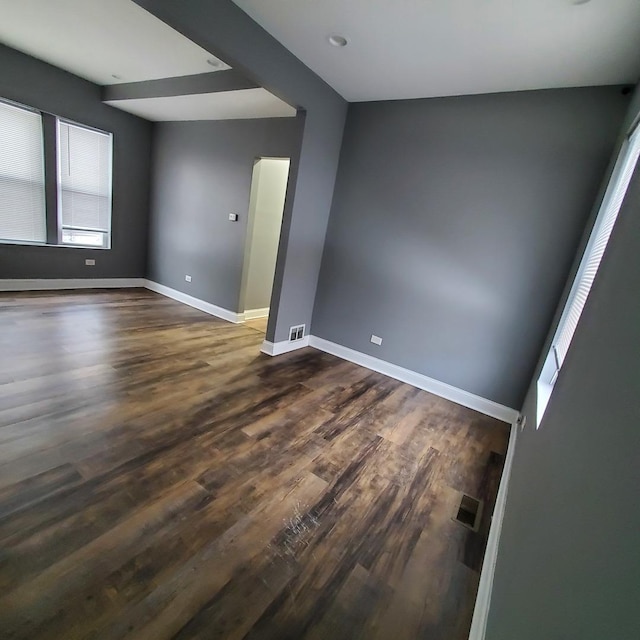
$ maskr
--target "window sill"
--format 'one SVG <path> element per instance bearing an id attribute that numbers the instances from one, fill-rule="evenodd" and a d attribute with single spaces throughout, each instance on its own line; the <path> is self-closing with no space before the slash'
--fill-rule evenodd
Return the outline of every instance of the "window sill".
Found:
<path id="1" fill-rule="evenodd" d="M 4 240 L 0 239 L 0 245 L 10 246 L 33 247 L 61 248 L 72 249 L 86 249 L 103 251 L 112 249 L 110 247 L 103 247 L 87 245 L 69 244 L 53 244 L 36 242 L 9 240 Z"/>
<path id="2" fill-rule="evenodd" d="M 536 423 L 536 429 L 539 428 L 553 390 L 553 385 L 542 382 L 539 380 L 537 384 L 537 400 Z"/>

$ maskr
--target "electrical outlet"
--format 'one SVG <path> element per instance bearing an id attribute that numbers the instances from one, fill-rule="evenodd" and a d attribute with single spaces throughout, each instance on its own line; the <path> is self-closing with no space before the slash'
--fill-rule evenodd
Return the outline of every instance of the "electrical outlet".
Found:
<path id="1" fill-rule="evenodd" d="M 229 217 L 228 215 L 230 221 L 238 221 L 238 214 L 234 213 L 229 213 Z"/>
<path id="2" fill-rule="evenodd" d="M 95 266 L 95 259 L 85 259 L 85 265 L 88 266 Z"/>
<path id="3" fill-rule="evenodd" d="M 185 281 L 190 283 L 192 280 L 192 276 L 190 275 L 185 275 Z"/>
<path id="4" fill-rule="evenodd" d="M 373 334 L 372 333 L 370 340 L 370 342 L 376 345 L 380 346 L 382 343 L 382 338 Z"/>
<path id="5" fill-rule="evenodd" d="M 301 325 L 290 327 L 290 334 L 289 341 L 295 341 L 300 340 L 304 337 L 305 325 Z"/>

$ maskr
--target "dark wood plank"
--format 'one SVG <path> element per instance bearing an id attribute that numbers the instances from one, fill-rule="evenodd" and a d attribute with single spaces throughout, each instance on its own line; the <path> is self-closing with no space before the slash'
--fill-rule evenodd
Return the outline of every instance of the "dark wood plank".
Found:
<path id="1" fill-rule="evenodd" d="M 509 426 L 404 384 L 309 348 L 272 359 L 260 353 L 263 326 L 232 325 L 144 290 L 0 294 L 0 562 L 0 637 L 13 639 L 140 638 L 308 639 L 341 638 L 463 640 L 468 632 L 488 530 L 508 440 Z M 477 533 L 453 521 L 462 492 L 483 500 L 486 507 Z"/>

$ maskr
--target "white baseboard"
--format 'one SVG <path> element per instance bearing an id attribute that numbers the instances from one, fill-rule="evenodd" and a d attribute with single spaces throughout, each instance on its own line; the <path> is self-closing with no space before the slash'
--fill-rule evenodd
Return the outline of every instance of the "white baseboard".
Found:
<path id="1" fill-rule="evenodd" d="M 124 288 L 142 288 L 146 286 L 146 280 L 143 278 L 93 278 L 81 279 L 0 279 L 0 291 L 29 291 L 52 290 L 87 289 Z"/>
<path id="2" fill-rule="evenodd" d="M 315 336 L 310 336 L 309 345 L 318 349 L 391 377 L 482 413 L 511 424 L 518 418 L 518 411 L 429 377 L 365 354 Z"/>
<path id="3" fill-rule="evenodd" d="M 282 341 L 277 343 L 273 343 L 265 340 L 261 348 L 261 352 L 271 356 L 275 356 L 283 354 L 309 346 L 310 338 L 308 335 L 303 338 L 292 342 L 286 341 Z"/>
<path id="4" fill-rule="evenodd" d="M 262 308 L 247 310 L 240 314 L 237 315 L 242 318 L 241 322 L 242 321 L 265 318 L 269 316 L 270 307 L 265 307 L 267 308 Z"/>
<path id="5" fill-rule="evenodd" d="M 147 289 L 155 292 L 187 305 L 224 320 L 237 324 L 243 322 L 241 315 L 237 313 L 207 302 L 153 281 L 147 280 L 145 285 Z"/>
<path id="6" fill-rule="evenodd" d="M 519 427 L 514 421 L 512 424 L 509 443 L 504 466 L 500 482 L 486 547 L 469 637 L 469 640 L 484 640 L 486 632 L 499 545 L 507 498 L 508 488 L 515 450 Z"/>
<path id="7" fill-rule="evenodd" d="M 99 289 L 122 288 L 145 288 L 220 318 L 236 324 L 244 321 L 243 314 L 239 314 L 196 298 L 160 284 L 143 278 L 89 278 L 85 279 L 0 279 L 0 291 L 8 292 L 13 291 L 66 290 L 75 289 Z M 260 312 L 264 310 L 254 310 Z"/>
<path id="8" fill-rule="evenodd" d="M 515 410 L 426 376 L 332 342 L 313 336 L 305 336 L 302 340 L 293 342 L 285 341 L 273 343 L 267 341 L 263 342 L 262 352 L 274 356 L 310 346 L 394 378 L 495 418 L 512 423 L 517 419 L 519 413 Z M 8 279 L 0 280 L 0 291 L 25 291 L 48 290 L 117 288 L 134 288 L 143 287 L 222 319 L 237 324 L 251 318 L 265 317 L 269 313 L 269 308 L 246 311 L 240 314 L 207 302 L 153 281 L 140 278 L 114 278 L 92 279 Z"/>

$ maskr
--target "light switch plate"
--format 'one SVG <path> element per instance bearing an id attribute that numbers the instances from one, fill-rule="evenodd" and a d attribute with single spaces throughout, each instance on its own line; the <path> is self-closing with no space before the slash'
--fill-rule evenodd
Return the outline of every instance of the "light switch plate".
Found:
<path id="1" fill-rule="evenodd" d="M 185 281 L 187 282 L 191 282 L 192 280 L 192 276 L 190 275 L 185 275 Z"/>

